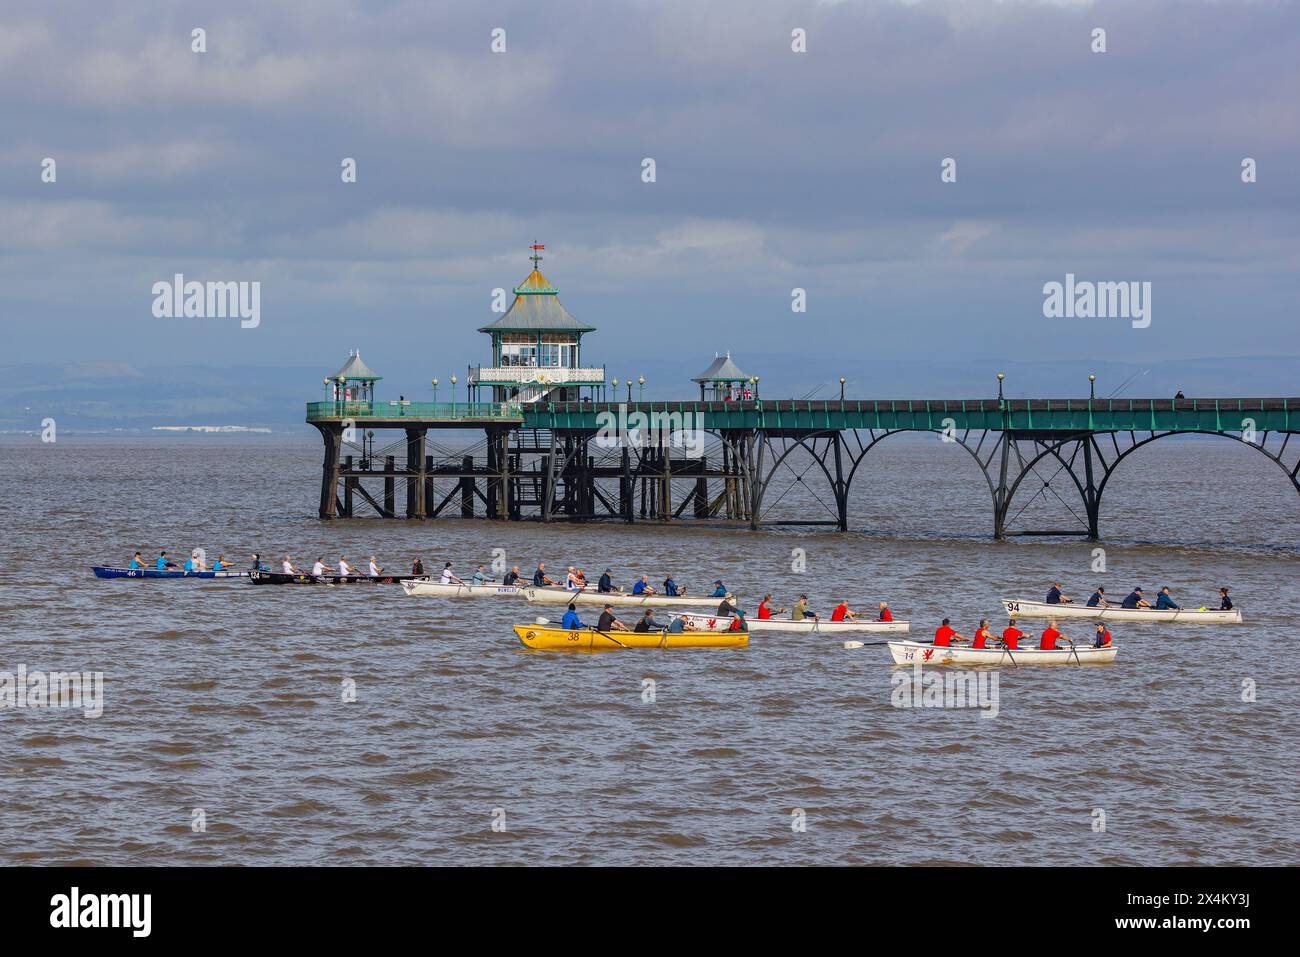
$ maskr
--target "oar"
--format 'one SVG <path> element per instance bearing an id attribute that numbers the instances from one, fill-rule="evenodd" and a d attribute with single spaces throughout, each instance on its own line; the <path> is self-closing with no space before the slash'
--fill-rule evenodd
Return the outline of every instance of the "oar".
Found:
<path id="1" fill-rule="evenodd" d="M 1064 638 L 1069 643 L 1077 664 L 1081 664 L 1074 641 L 1068 638 Z"/>
<path id="2" fill-rule="evenodd" d="M 604 632 L 597 629 L 592 630 L 623 648 L 629 647 L 612 636 Z"/>
<path id="3" fill-rule="evenodd" d="M 887 645 L 892 641 L 886 640 L 867 642 L 856 640 L 848 640 L 843 643 L 843 647 L 847 649 L 855 649 L 865 647 Z"/>

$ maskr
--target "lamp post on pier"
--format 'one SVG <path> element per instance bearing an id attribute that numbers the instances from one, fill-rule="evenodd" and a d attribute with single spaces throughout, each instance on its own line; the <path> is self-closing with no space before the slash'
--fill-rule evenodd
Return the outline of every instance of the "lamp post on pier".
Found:
<path id="1" fill-rule="evenodd" d="M 436 406 L 437 400 L 437 392 L 439 381 L 436 377 L 431 380 L 431 382 L 433 393 L 433 401 Z"/>
<path id="2" fill-rule="evenodd" d="M 638 376 L 638 402 L 642 402 L 644 389 L 645 379 L 644 375 Z"/>
<path id="3" fill-rule="evenodd" d="M 452 375 L 450 379 L 452 387 L 452 417 L 456 417 L 456 387 L 458 380 L 456 375 Z"/>
<path id="4" fill-rule="evenodd" d="M 617 390 L 619 383 L 619 379 L 615 377 L 610 380 L 611 384 L 611 398 L 613 402 L 617 403 Z"/>
<path id="5" fill-rule="evenodd" d="M 845 392 L 846 378 L 842 376 L 839 378 L 840 390 L 840 401 L 843 402 L 845 398 Z"/>
<path id="6" fill-rule="evenodd" d="M 1095 384 L 1096 378 L 1095 374 L 1089 374 L 1090 390 L 1090 401 L 1095 400 Z"/>

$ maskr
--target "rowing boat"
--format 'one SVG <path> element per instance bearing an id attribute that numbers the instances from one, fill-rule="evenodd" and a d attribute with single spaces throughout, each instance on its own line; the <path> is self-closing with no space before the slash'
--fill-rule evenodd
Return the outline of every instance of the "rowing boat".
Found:
<path id="1" fill-rule="evenodd" d="M 975 649 L 968 646 L 941 646 L 905 640 L 887 642 L 895 664 L 966 665 L 1081 664 L 1109 663 L 1114 661 L 1117 651 L 1116 646 L 1101 648 L 1083 647 L 1048 650 L 1025 648 L 1009 652 L 1001 648 Z"/>
<path id="2" fill-rule="evenodd" d="M 1208 624 L 1241 623 L 1243 619 L 1240 609 L 1221 610 L 1179 609 L 1127 609 L 1116 606 L 1105 607 L 1070 604 L 1049 604 L 1045 602 L 1002 599 L 1002 604 L 1010 618 L 1048 619 L 1077 618 L 1141 622 L 1172 622 Z"/>
<path id="3" fill-rule="evenodd" d="M 745 618 L 750 632 L 779 632 L 792 633 L 835 634 L 856 632 L 903 633 L 910 631 L 910 624 L 906 621 L 881 622 L 870 620 L 852 620 L 839 622 L 819 621 L 809 618 L 799 621 L 774 618 L 769 619 Z M 682 613 L 673 617 L 682 617 L 698 628 L 713 628 L 717 622 L 726 620 L 713 615 Z"/>
<path id="4" fill-rule="evenodd" d="M 386 584 L 409 581 L 416 576 L 388 575 L 375 576 L 361 575 L 340 576 L 336 574 L 328 574 L 317 576 L 306 574 L 290 574 L 265 571 L 255 571 L 248 574 L 251 583 L 259 585 L 271 584 L 276 585 L 311 585 L 320 584 L 335 585 L 359 583 Z"/>
<path id="5" fill-rule="evenodd" d="M 108 566 L 92 566 L 95 576 L 99 578 L 162 579 L 196 578 L 201 579 L 226 579 L 247 577 L 249 573 L 241 571 L 208 571 L 161 570 L 154 568 L 133 568 Z"/>
<path id="6" fill-rule="evenodd" d="M 528 586 L 522 590 L 528 602 L 546 604 L 569 604 L 601 606 L 607 604 L 620 607 L 700 607 L 718 603 L 723 599 L 712 597 L 670 597 L 658 595 L 637 595 L 619 592 L 601 593 L 593 589 L 575 592 L 562 587 L 542 587 Z M 737 600 L 731 597 L 733 603 Z"/>
<path id="7" fill-rule="evenodd" d="M 602 632 L 591 629 L 570 630 L 533 624 L 514 626 L 514 631 L 525 646 L 538 650 L 578 650 L 587 651 L 632 648 L 745 647 L 750 639 L 747 632 L 718 632 L 694 631 L 671 633 L 664 631 L 646 632 L 618 631 Z"/>
<path id="8" fill-rule="evenodd" d="M 467 584 L 445 583 L 426 579 L 418 579 L 400 582 L 407 595 L 416 596 L 449 597 L 471 597 L 508 596 L 520 595 L 523 591 L 523 586 L 496 584 Z"/>

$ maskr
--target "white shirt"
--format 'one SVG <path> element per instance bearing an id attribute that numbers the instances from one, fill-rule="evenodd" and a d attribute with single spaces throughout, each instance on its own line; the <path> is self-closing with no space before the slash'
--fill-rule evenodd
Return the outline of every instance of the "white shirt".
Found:
<path id="1" fill-rule="evenodd" d="M 282 564 L 283 573 L 288 574 L 294 574 L 294 570 L 291 561 L 286 559 Z"/>
<path id="2" fill-rule="evenodd" d="M 369 574 L 372 576 L 378 576 L 381 574 L 379 568 L 373 560 L 369 562 Z"/>
<path id="3" fill-rule="evenodd" d="M 351 568 L 346 562 L 345 560 L 340 559 L 338 569 L 341 576 L 348 576 L 354 574 L 353 570 Z"/>
<path id="4" fill-rule="evenodd" d="M 450 569 L 444 569 L 441 578 L 441 583 L 446 584 L 451 584 L 454 580 L 454 576 Z"/>
<path id="5" fill-rule="evenodd" d="M 318 560 L 313 566 L 312 573 L 315 576 L 322 576 L 324 573 L 324 566 L 322 561 Z"/>

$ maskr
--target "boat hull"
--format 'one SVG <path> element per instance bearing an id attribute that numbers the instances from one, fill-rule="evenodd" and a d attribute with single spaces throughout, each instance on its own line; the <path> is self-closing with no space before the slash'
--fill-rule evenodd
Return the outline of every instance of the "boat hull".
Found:
<path id="1" fill-rule="evenodd" d="M 1137 622 L 1178 622 L 1188 624 L 1226 624 L 1243 622 L 1241 610 L 1237 608 L 1225 611 L 1216 609 L 1203 611 L 1183 608 L 1162 610 L 1150 609 L 1125 609 L 1113 606 L 1106 608 L 1072 604 L 1049 604 L 1045 602 L 1001 599 L 1002 603 L 1007 614 L 1012 618 L 1043 619 L 1079 618 L 1097 620 Z"/>
<path id="2" fill-rule="evenodd" d="M 718 598 L 698 597 L 668 597 L 657 595 L 634 595 L 626 593 L 601 593 L 593 589 L 576 592 L 562 588 L 526 586 L 523 591 L 525 597 L 530 603 L 565 605 L 572 603 L 579 605 L 600 606 L 607 604 L 616 607 L 686 607 L 695 608 L 715 606 L 722 601 Z"/>
<path id="3" fill-rule="evenodd" d="M 834 635 L 846 633 L 907 633 L 910 629 L 910 623 L 906 621 L 881 622 L 868 620 L 837 622 L 805 620 L 793 621 L 786 619 L 761 619 L 746 617 L 746 623 L 750 632 L 795 633 L 825 634 Z M 699 628 L 715 628 L 716 624 L 727 620 L 714 615 L 683 613 L 674 617 L 683 617 Z"/>
<path id="4" fill-rule="evenodd" d="M 969 665 L 1084 664 L 1101 664 L 1114 662 L 1117 651 L 1115 646 L 1104 648 L 1080 647 L 1075 650 L 1068 648 L 1047 651 L 1031 648 L 1024 648 L 1009 652 L 1003 649 L 974 649 L 967 646 L 937 647 L 932 644 L 909 641 L 889 641 L 888 646 L 895 664 L 948 665 Z"/>
<path id="5" fill-rule="evenodd" d="M 412 580 L 415 576 L 374 576 L 362 575 L 344 576 L 332 575 L 314 576 L 309 574 L 295 575 L 262 571 L 249 573 L 249 582 L 259 585 L 322 585 L 371 584 L 388 584 Z"/>
<path id="6" fill-rule="evenodd" d="M 93 566 L 92 570 L 97 578 L 150 579 L 230 579 L 248 577 L 248 573 L 241 571 L 205 571 L 187 572 L 181 569 L 162 571 L 155 568 L 133 569 L 124 567 L 104 566 Z"/>
<path id="7" fill-rule="evenodd" d="M 445 584 L 436 581 L 417 579 L 401 582 L 403 589 L 407 595 L 423 597 L 481 597 L 520 596 L 524 590 L 522 586 L 495 584 Z"/>
<path id="8" fill-rule="evenodd" d="M 535 625 L 514 625 L 515 633 L 526 647 L 537 650 L 574 650 L 583 651 L 616 650 L 627 648 L 735 648 L 747 646 L 749 638 L 747 632 L 707 632 L 699 631 L 678 633 L 617 631 L 599 632 L 589 628 L 578 631 Z"/>

